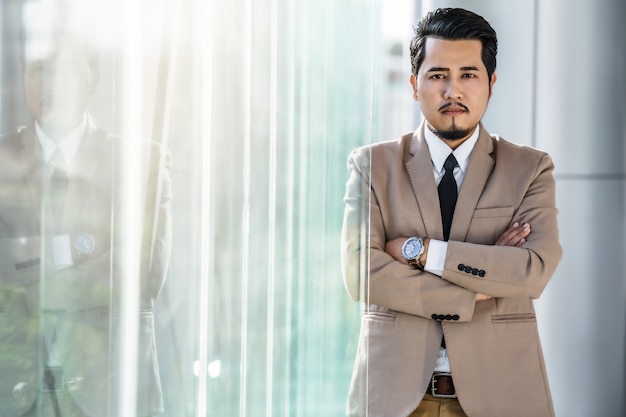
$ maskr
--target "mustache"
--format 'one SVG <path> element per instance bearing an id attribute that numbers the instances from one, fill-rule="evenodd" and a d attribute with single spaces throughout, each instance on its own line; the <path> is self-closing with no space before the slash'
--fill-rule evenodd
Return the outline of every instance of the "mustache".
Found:
<path id="1" fill-rule="evenodd" d="M 441 111 L 452 106 L 455 106 L 463 109 L 468 112 L 470 112 L 469 111 L 468 107 L 459 102 L 448 102 L 440 107 L 437 111 Z"/>

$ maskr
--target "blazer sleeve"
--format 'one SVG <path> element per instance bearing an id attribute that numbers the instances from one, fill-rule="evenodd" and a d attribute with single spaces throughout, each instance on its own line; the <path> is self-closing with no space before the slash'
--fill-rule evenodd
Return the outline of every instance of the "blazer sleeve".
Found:
<path id="1" fill-rule="evenodd" d="M 147 232 L 144 237 L 142 252 L 142 294 L 146 297 L 156 299 L 163 288 L 169 268 L 172 242 L 172 215 L 171 211 L 172 193 L 171 169 L 172 161 L 170 152 L 159 144 L 154 161 L 155 168 L 151 169 L 152 174 L 149 181 L 151 193 L 148 197 L 146 211 L 145 228 Z"/>
<path id="2" fill-rule="evenodd" d="M 40 302 L 45 302 L 45 308 L 70 312 L 100 307 L 108 307 L 112 302 L 116 303 L 122 288 L 120 254 L 127 249 L 127 243 L 122 239 L 117 225 L 106 224 L 111 234 L 93 233 L 96 243 L 94 253 L 85 259 L 79 260 L 72 266 L 47 274 L 45 286 L 35 285 L 26 288 L 27 300 L 32 311 L 40 311 Z M 171 226 L 171 206 L 172 194 L 170 174 L 171 160 L 170 153 L 163 147 L 154 145 L 150 147 L 151 156 L 144 183 L 146 188 L 142 231 L 140 267 L 139 274 L 141 299 L 145 301 L 157 298 L 164 284 L 168 270 L 170 258 L 172 233 Z M 38 277 L 39 271 L 30 272 Z M 43 300 L 39 291 L 44 291 Z"/>
<path id="3" fill-rule="evenodd" d="M 346 185 L 344 217 L 342 231 L 342 269 L 344 284 L 352 300 L 385 307 L 397 311 L 431 319 L 433 315 L 437 315 L 450 313 L 458 321 L 468 321 L 472 319 L 475 303 L 475 293 L 427 272 L 418 270 L 395 260 L 383 250 L 388 239 L 381 211 L 381 204 L 394 204 L 395 202 L 383 201 L 385 189 L 373 184 L 372 177 L 388 174 L 383 159 L 375 158 L 377 167 L 372 167 L 372 147 L 364 147 L 353 151 L 348 159 L 349 178 Z"/>
<path id="4" fill-rule="evenodd" d="M 42 254 L 42 243 L 40 237 L 23 237 L 21 238 L 0 238 L 0 290 L 13 289 L 27 286 L 40 281 L 40 266 L 45 258 L 52 256 L 50 243 L 43 245 L 45 254 Z"/>
<path id="5" fill-rule="evenodd" d="M 555 206 L 555 181 L 553 175 L 554 165 L 549 155 L 543 153 L 535 168 L 526 191 L 511 221 L 528 222 L 531 226 L 531 233 L 523 247 L 506 247 L 455 241 L 449 241 L 444 273 L 441 277 L 449 282 L 470 290 L 497 297 L 523 297 L 538 298 L 554 273 L 562 256 L 557 223 L 557 210 Z"/>

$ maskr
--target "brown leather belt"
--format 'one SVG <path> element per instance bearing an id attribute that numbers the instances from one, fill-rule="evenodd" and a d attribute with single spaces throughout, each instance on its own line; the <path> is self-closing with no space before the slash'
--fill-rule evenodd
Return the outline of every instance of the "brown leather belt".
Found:
<path id="1" fill-rule="evenodd" d="M 428 386 L 427 385 L 426 393 L 439 398 L 457 398 L 456 392 L 454 386 L 452 378 L 450 373 L 439 373 L 434 373 Z"/>
<path id="2" fill-rule="evenodd" d="M 63 375 L 63 371 L 61 367 L 50 367 L 46 366 L 44 370 L 42 390 L 48 392 L 59 391 L 63 389 L 65 385 L 65 381 Z"/>

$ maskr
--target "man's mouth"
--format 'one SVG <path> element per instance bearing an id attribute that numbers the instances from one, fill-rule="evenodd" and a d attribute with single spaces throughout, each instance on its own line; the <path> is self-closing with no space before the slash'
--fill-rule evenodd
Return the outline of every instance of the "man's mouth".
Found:
<path id="1" fill-rule="evenodd" d="M 44 106 L 50 106 L 54 103 L 53 96 L 51 95 L 46 95 L 41 101 L 41 105 Z"/>
<path id="2" fill-rule="evenodd" d="M 445 104 L 439 108 L 439 111 L 447 115 L 458 115 L 464 113 L 469 112 L 469 109 L 464 105 L 460 103 L 447 103 Z"/>

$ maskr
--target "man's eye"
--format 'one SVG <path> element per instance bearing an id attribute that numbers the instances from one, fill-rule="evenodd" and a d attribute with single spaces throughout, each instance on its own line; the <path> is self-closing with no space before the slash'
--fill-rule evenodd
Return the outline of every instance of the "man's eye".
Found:
<path id="1" fill-rule="evenodd" d="M 472 73 L 467 73 L 462 75 L 464 76 L 462 77 L 467 78 L 476 78 L 476 75 Z"/>
<path id="2" fill-rule="evenodd" d="M 62 64 L 64 65 L 59 65 L 58 69 L 63 72 L 70 72 L 77 71 L 81 68 L 78 65 L 74 64 Z"/>
<path id="3" fill-rule="evenodd" d="M 444 77 L 444 75 L 442 74 L 434 74 L 430 76 L 430 79 L 443 79 Z"/>
<path id="4" fill-rule="evenodd" d="M 33 72 L 42 72 L 46 71 L 47 67 L 45 63 L 35 63 L 30 66 L 30 70 Z"/>

